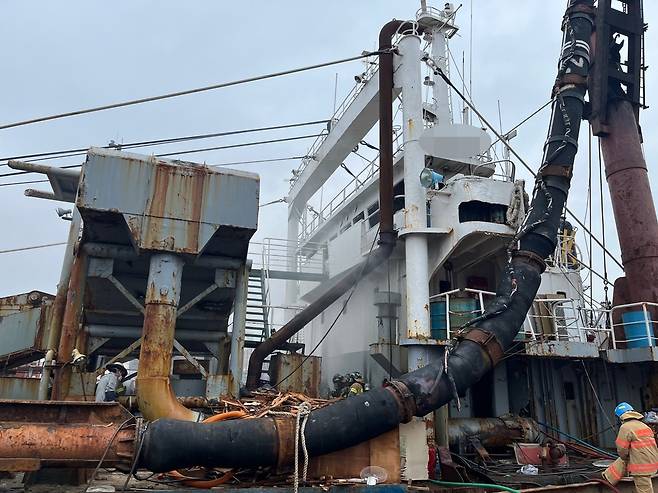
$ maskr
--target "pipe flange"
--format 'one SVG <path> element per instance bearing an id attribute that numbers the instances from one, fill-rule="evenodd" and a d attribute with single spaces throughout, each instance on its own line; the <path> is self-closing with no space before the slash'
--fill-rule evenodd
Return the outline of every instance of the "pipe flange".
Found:
<path id="1" fill-rule="evenodd" d="M 549 164 L 542 167 L 539 172 L 542 178 L 549 176 L 556 176 L 571 179 L 573 174 L 573 167 L 567 165 L 565 166 L 557 164 Z"/>
<path id="2" fill-rule="evenodd" d="M 410 422 L 416 412 L 416 404 L 414 396 L 406 385 L 402 381 L 396 380 L 390 380 L 384 385 L 395 397 L 399 404 L 399 408 L 401 411 L 401 422 L 406 423 Z"/>

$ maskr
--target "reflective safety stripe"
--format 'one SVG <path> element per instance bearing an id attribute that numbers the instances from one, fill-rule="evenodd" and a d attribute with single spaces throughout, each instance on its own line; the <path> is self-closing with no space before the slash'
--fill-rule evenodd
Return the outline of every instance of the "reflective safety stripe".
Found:
<path id="1" fill-rule="evenodd" d="M 609 473 L 616 479 L 621 479 L 622 477 L 622 471 L 620 471 L 615 467 L 615 463 L 612 463 L 608 469 Z"/>
<path id="2" fill-rule="evenodd" d="M 658 462 L 642 464 L 628 464 L 628 470 L 630 473 L 637 472 L 649 473 L 650 472 L 656 472 L 658 469 Z"/>
<path id="3" fill-rule="evenodd" d="M 630 447 L 633 449 L 637 449 L 651 447 L 656 447 L 656 443 L 654 438 L 652 437 L 645 437 L 647 438 L 642 438 L 631 442 Z"/>
<path id="4" fill-rule="evenodd" d="M 616 439 L 615 443 L 618 447 L 627 449 L 628 448 L 629 448 L 631 442 L 626 440 L 618 439 Z"/>
<path id="5" fill-rule="evenodd" d="M 634 434 L 639 437 L 649 436 L 650 437 L 654 437 L 654 435 L 653 430 L 652 430 L 648 428 L 641 428 L 643 429 L 638 429 L 633 431 Z"/>

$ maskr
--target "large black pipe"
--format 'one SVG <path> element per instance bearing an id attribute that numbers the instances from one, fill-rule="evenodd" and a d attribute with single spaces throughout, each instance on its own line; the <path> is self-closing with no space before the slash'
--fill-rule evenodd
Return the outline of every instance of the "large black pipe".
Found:
<path id="1" fill-rule="evenodd" d="M 563 46 L 555 88 L 550 129 L 535 187 L 531 207 L 510 251 L 510 261 L 498 287 L 495 300 L 473 328 L 460 339 L 448 358 L 448 368 L 437 362 L 407 374 L 388 385 L 311 412 L 305 431 L 306 444 L 310 455 L 315 456 L 346 448 L 379 435 L 416 416 L 423 416 L 445 404 L 476 382 L 500 360 L 518 332 L 537 292 L 545 258 L 555 250 L 559 222 L 568 193 L 582 115 L 589 63 L 589 44 L 593 23 L 593 0 L 571 0 L 565 16 Z M 197 465 L 231 467 L 284 464 L 293 459 L 295 430 L 293 420 L 260 419 L 204 424 L 165 420 L 154 421 L 145 433 L 139 464 L 155 472 Z"/>
<path id="2" fill-rule="evenodd" d="M 367 275 L 389 257 L 393 250 L 396 240 L 396 233 L 393 226 L 393 127 L 392 101 L 393 97 L 393 67 L 392 38 L 396 33 L 413 25 L 395 20 L 386 24 L 379 33 L 379 146 L 380 150 L 379 183 L 379 206 L 380 210 L 379 247 L 364 260 L 353 268 L 318 299 L 306 307 L 270 337 L 258 345 L 251 354 L 249 361 L 246 384 L 249 389 L 259 387 L 263 364 L 267 356 L 284 345 L 287 341 L 349 290 L 362 278 Z"/>

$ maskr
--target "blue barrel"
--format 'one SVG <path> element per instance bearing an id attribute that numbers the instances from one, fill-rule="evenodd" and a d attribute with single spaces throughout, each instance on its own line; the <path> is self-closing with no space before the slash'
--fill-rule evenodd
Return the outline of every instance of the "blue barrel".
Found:
<path id="1" fill-rule="evenodd" d="M 446 323 L 446 304 L 444 299 L 440 301 L 434 301 L 430 303 L 430 311 L 431 333 L 432 339 L 443 340 L 447 338 Z"/>
<path id="2" fill-rule="evenodd" d="M 653 324 L 649 319 L 649 337 L 647 334 L 647 330 L 645 312 L 641 310 L 639 311 L 626 312 L 622 314 L 622 318 L 624 329 L 627 347 L 630 348 L 646 347 L 653 346 L 653 337 L 654 335 Z M 650 317 L 649 311 L 646 315 Z"/>

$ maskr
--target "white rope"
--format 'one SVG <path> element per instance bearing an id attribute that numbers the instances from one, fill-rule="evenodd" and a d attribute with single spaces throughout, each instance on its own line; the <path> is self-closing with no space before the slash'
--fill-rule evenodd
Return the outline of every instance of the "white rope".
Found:
<path id="1" fill-rule="evenodd" d="M 299 443 L 301 438 L 302 451 L 304 456 L 304 460 L 302 481 L 306 483 L 308 470 L 308 454 L 305 437 L 305 428 L 312 408 L 308 402 L 302 402 L 297 409 L 295 439 L 294 472 L 294 493 L 298 493 L 299 485 Z"/>

